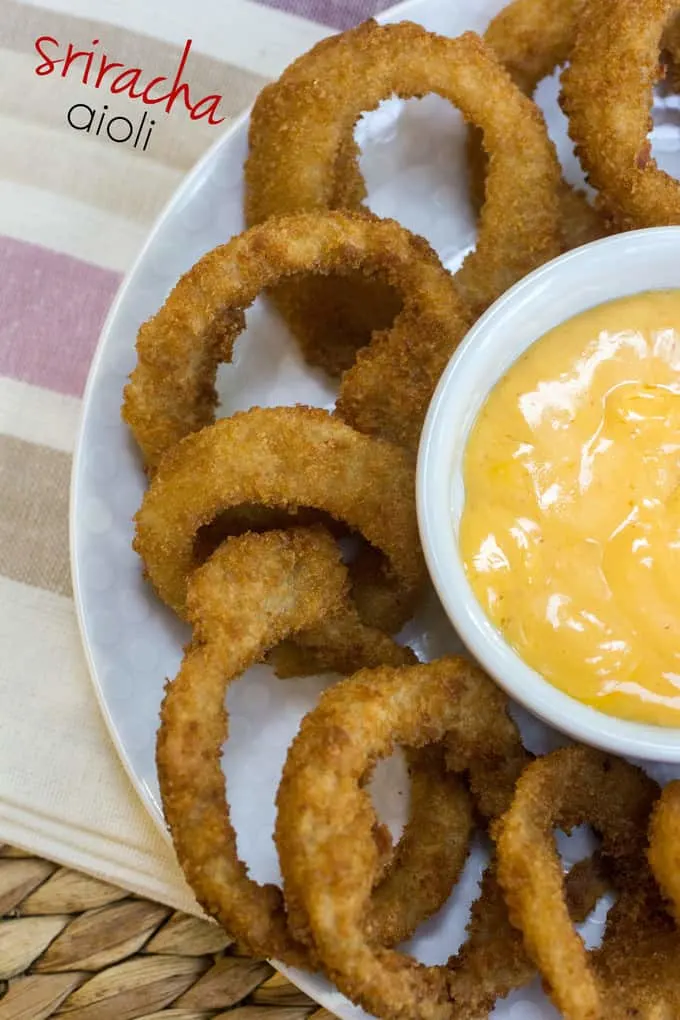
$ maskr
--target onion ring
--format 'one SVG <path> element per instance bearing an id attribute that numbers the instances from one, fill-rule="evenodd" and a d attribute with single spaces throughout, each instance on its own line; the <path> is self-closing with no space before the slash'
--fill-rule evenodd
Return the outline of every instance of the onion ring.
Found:
<path id="1" fill-rule="evenodd" d="M 473 908 L 468 940 L 460 953 L 443 968 L 425 968 L 399 954 L 384 952 L 385 941 L 361 915 L 361 890 L 354 891 L 355 874 L 345 872 L 344 852 L 359 854 L 364 896 L 371 887 L 371 866 L 378 871 L 381 862 L 371 844 L 373 824 L 371 808 L 360 785 L 364 768 L 402 738 L 421 730 L 421 739 L 440 739 L 442 725 L 447 732 L 445 765 L 467 774 L 483 816 L 490 818 L 510 805 L 517 776 L 531 758 L 522 747 L 517 728 L 507 714 L 507 698 L 479 670 L 462 660 L 448 659 L 425 666 L 399 670 L 366 670 L 325 694 L 317 710 L 308 716 L 288 757 L 278 798 L 279 811 L 276 832 L 290 922 L 296 934 L 306 942 L 318 941 L 315 910 L 322 911 L 325 936 L 331 944 L 340 932 L 356 955 L 347 972 L 342 967 L 347 944 L 335 946 L 331 960 L 318 950 L 344 992 L 381 1016 L 480 1016 L 491 1009 L 496 998 L 530 981 L 536 970 L 523 948 L 520 934 L 511 926 L 492 862 L 484 877 L 480 898 Z M 598 858 L 576 864 L 566 879 L 573 917 L 585 917 L 605 889 Z M 335 912 L 335 899 L 357 896 L 354 904 Z M 445 716 L 439 718 L 441 691 L 447 692 Z M 396 1004 L 403 993 L 409 996 L 400 1014 Z M 361 923 L 364 943 L 356 943 Z M 345 804 L 350 784 L 350 805 Z M 301 840 L 306 846 L 299 858 Z"/>
<path id="2" fill-rule="evenodd" d="M 351 130 L 362 113 L 394 94 L 406 99 L 434 92 L 458 106 L 465 117 L 484 130 L 486 149 L 494 154 L 476 250 L 468 256 L 456 276 L 457 289 L 476 315 L 521 277 L 558 253 L 557 158 L 537 107 L 517 90 L 482 41 L 470 32 L 456 39 L 440 37 L 410 22 L 382 26 L 370 21 L 323 43 L 323 71 L 306 77 L 303 64 L 322 65 L 316 50 L 302 57 L 277 82 L 261 91 L 250 121 L 250 150 L 246 165 L 246 219 L 250 225 L 284 213 L 326 209 L 343 197 L 337 181 L 338 170 L 346 174 L 357 148 L 351 144 Z M 343 198 L 355 209 L 360 191 L 354 169 Z M 309 333 L 325 330 L 309 306 Z M 305 350 L 324 347 L 321 335 L 313 343 L 307 338 Z"/>
<path id="3" fill-rule="evenodd" d="M 538 967 L 556 1006 L 566 1017 L 593 1020 L 604 1015 L 601 991 L 581 939 L 573 929 L 564 896 L 563 872 L 551 832 L 554 827 L 569 829 L 581 823 L 589 823 L 603 836 L 602 858 L 611 864 L 612 882 L 621 889 L 635 882 L 645 861 L 647 823 L 659 787 L 640 770 L 620 760 L 577 745 L 555 752 L 533 762 L 520 777 L 511 807 L 497 825 L 494 834 L 497 853 L 498 878 L 508 906 L 512 923 L 522 931 L 527 951 Z"/>
<path id="4" fill-rule="evenodd" d="M 510 808 L 517 782 L 524 770 L 533 759 L 523 746 L 516 725 L 507 713 L 507 698 L 495 685 L 481 685 L 460 694 L 459 705 L 467 713 L 465 724 L 447 749 L 447 765 L 455 772 L 466 772 L 477 810 L 485 821 L 492 823 Z M 520 933 L 511 925 L 507 907 L 498 882 L 495 854 L 483 876 L 480 894 L 472 908 L 467 940 L 448 964 L 450 969 L 449 992 L 456 1001 L 465 1003 L 474 1015 L 490 1012 L 496 1000 L 533 979 L 537 970 L 525 951 Z M 606 888 L 600 857 L 594 856 L 575 864 L 565 879 L 570 915 L 576 921 L 584 920 Z"/>
<path id="5" fill-rule="evenodd" d="M 347 591 L 347 579 L 334 541 L 322 532 L 293 529 L 229 539 L 190 579 L 186 607 L 194 627 L 194 636 L 176 679 L 166 689 L 157 741 L 157 764 L 164 811 L 181 866 L 200 903 L 232 933 L 243 939 L 254 954 L 274 955 L 297 965 L 307 960 L 307 953 L 291 939 L 279 890 L 252 882 L 237 855 L 235 833 L 231 825 L 220 758 L 228 726 L 223 694 L 228 683 L 258 661 L 263 651 L 296 631 L 319 623 L 327 613 L 339 610 Z"/>
<path id="6" fill-rule="evenodd" d="M 244 324 L 244 311 L 262 290 L 293 274 L 359 271 L 389 281 L 403 300 L 403 309 L 384 341 L 395 356 L 387 393 L 382 394 L 387 417 L 380 434 L 398 441 L 409 441 L 414 446 L 434 387 L 442 370 L 468 324 L 467 315 L 447 273 L 427 244 L 392 221 L 333 212 L 320 215 L 302 215 L 268 222 L 234 238 L 229 243 L 207 254 L 178 282 L 160 311 L 140 328 L 137 340 L 138 362 L 126 387 L 122 415 L 134 434 L 150 472 L 157 468 L 161 455 L 187 435 L 214 422 L 217 397 L 214 385 L 218 363 L 231 361 L 233 345 Z M 406 354 L 416 350 L 418 360 L 406 362 Z"/>
<path id="7" fill-rule="evenodd" d="M 506 903 L 497 878 L 495 862 L 493 860 L 483 875 L 479 897 L 472 906 L 467 940 L 457 955 L 448 962 L 451 970 L 450 988 L 457 1001 L 465 1003 L 471 1015 L 480 1017 L 491 1012 L 497 999 L 529 983 L 536 975 L 536 968 L 526 953 L 521 933 L 511 924 Z M 599 858 L 594 855 L 575 864 L 565 878 L 565 886 L 571 919 L 576 922 L 584 921 L 609 886 L 602 872 Z"/>
<path id="8" fill-rule="evenodd" d="M 457 707 L 461 723 L 456 732 L 455 740 L 447 741 L 447 767 L 458 773 L 466 773 L 477 811 L 486 823 L 492 822 L 508 809 L 511 803 L 517 781 L 524 770 L 532 760 L 532 756 L 523 746 L 518 728 L 508 713 L 508 699 L 501 689 L 489 681 L 480 671 L 475 671 L 475 682 L 462 685 L 458 695 Z"/>
<path id="9" fill-rule="evenodd" d="M 497 689 L 481 671 L 464 659 L 447 658 L 423 666 L 364 670 L 324 693 L 316 709 L 306 717 L 290 749 L 277 798 L 278 812 L 275 836 L 284 878 L 284 890 L 290 917 L 306 919 L 311 938 L 332 980 L 354 1001 L 382 1018 L 453 1018 L 461 1004 L 455 997 L 455 979 L 446 966 L 427 967 L 402 954 L 375 944 L 366 930 L 365 918 L 379 860 L 372 833 L 376 815 L 361 781 L 376 759 L 389 755 L 394 745 L 425 746 L 445 740 L 448 749 L 467 737 L 476 691 Z M 470 753 L 495 756 L 493 727 L 488 741 L 470 742 Z M 483 713 L 485 702 L 481 699 L 477 705 Z"/>
<path id="10" fill-rule="evenodd" d="M 190 579 L 186 606 L 195 632 L 177 677 L 166 689 L 157 744 L 157 761 L 163 805 L 180 864 L 200 903 L 255 955 L 273 956 L 296 966 L 311 966 L 314 956 L 291 935 L 280 890 L 271 885 L 262 886 L 248 877 L 245 865 L 238 858 L 235 833 L 230 818 L 221 763 L 222 746 L 229 730 L 224 695 L 227 685 L 260 659 L 264 651 L 293 633 L 315 626 L 327 615 L 340 611 L 347 597 L 347 575 L 334 540 L 318 527 L 229 538 Z M 376 895 L 373 910 L 377 929 L 388 938 L 400 938 L 445 900 L 464 863 L 471 820 L 469 798 L 453 776 L 443 776 L 440 764 L 418 754 L 411 763 L 415 770 L 412 818 Z M 428 894 L 414 887 L 412 872 L 425 872 Z M 420 898 L 404 905 L 399 897 L 407 889 Z M 441 841 L 433 854 L 432 837 Z"/>
<path id="11" fill-rule="evenodd" d="M 406 748 L 411 784 L 411 813 L 390 863 L 389 869 L 374 888 L 365 923 L 365 929 L 370 939 L 380 945 L 394 945 L 409 939 L 420 923 L 435 913 L 447 900 L 467 858 L 473 823 L 471 801 L 460 779 L 447 769 L 442 747 L 435 745 L 416 749 Z"/>
<path id="12" fill-rule="evenodd" d="M 491 20 L 483 37 L 520 89 L 531 98 L 539 83 L 569 59 L 585 0 L 513 0 Z M 559 189 L 562 250 L 567 251 L 607 235 L 610 230 L 605 218 L 595 209 L 584 192 L 572 187 L 562 178 Z M 478 212 L 483 206 L 488 163 L 479 129 L 471 128 L 468 137 L 468 163 L 473 204 Z"/>
<path id="13" fill-rule="evenodd" d="M 321 409 L 298 407 L 283 408 L 253 408 L 190 435 L 166 454 L 151 482 L 136 517 L 134 547 L 143 559 L 149 579 L 160 597 L 180 616 L 185 616 L 187 581 L 195 568 L 194 541 L 198 529 L 232 506 L 255 503 L 283 510 L 304 506 L 322 509 L 361 533 L 385 558 L 380 575 L 365 577 L 353 585 L 353 595 L 363 623 L 394 633 L 410 617 L 426 573 L 419 544 L 413 491 L 413 464 L 410 456 L 398 447 L 362 435 Z"/>
<path id="14" fill-rule="evenodd" d="M 484 34 L 484 39 L 492 48 L 517 85 L 527 94 L 531 95 L 541 80 L 552 74 L 555 69 L 569 59 L 585 0 L 513 0 L 491 20 Z"/>
<path id="15" fill-rule="evenodd" d="M 680 781 L 675 781 L 665 787 L 653 811 L 650 827 L 649 861 L 653 875 L 670 905 L 672 914 L 680 926 Z"/>
<path id="16" fill-rule="evenodd" d="M 339 376 L 355 362 L 357 350 L 369 343 L 373 331 L 390 328 L 403 303 L 394 289 L 383 281 L 353 272 L 346 276 L 312 277 L 278 285 L 272 293 L 276 305 L 298 341 L 308 363 L 322 368 L 332 376 Z M 362 204 L 367 194 L 364 180 L 359 169 L 359 149 L 350 131 L 335 160 L 333 194 L 328 204 L 329 209 L 362 211 Z M 286 85 L 322 77 L 325 72 L 327 50 L 333 50 L 336 44 L 335 38 L 331 37 L 320 42 L 309 52 L 289 66 L 284 73 Z"/>
<path id="17" fill-rule="evenodd" d="M 518 86 L 527 96 L 533 96 L 539 82 L 553 73 L 555 69 L 569 60 L 587 0 L 513 0 L 494 17 L 487 28 L 484 38 Z M 567 251 L 610 234 L 613 227 L 601 210 L 593 206 L 584 192 L 571 186 L 562 180 L 559 192 L 563 246 L 563 250 Z M 478 212 L 483 204 L 488 161 L 483 150 L 479 130 L 472 128 L 468 138 L 468 162 L 473 205 Z M 662 49 L 666 55 L 673 91 L 677 90 L 677 64 L 680 53 L 680 20 L 675 19 L 667 28 L 662 41 Z"/>
<path id="18" fill-rule="evenodd" d="M 577 38 L 571 54 L 571 65 L 562 75 L 562 105 L 569 119 L 569 132 L 589 181 L 599 192 L 598 203 L 622 230 L 680 223 L 680 183 L 659 168 L 651 156 L 648 138 L 653 85 L 662 72 L 659 65 L 664 30 L 680 5 L 671 0 L 617 0 L 605 3 L 590 2 L 583 8 Z"/>

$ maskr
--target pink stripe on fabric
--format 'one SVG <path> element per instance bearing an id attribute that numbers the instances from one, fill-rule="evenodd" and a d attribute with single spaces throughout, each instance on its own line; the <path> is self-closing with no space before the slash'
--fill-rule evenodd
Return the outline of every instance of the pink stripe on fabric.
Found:
<path id="1" fill-rule="evenodd" d="M 119 274 L 33 244 L 20 241 L 0 235 L 0 374 L 72 396 L 80 396 L 83 391 L 90 363 L 104 318 L 120 282 Z"/>
<path id="2" fill-rule="evenodd" d="M 377 14 L 393 4 L 394 0 L 258 0 L 260 3 L 330 26 L 339 30 L 345 30 Z"/>

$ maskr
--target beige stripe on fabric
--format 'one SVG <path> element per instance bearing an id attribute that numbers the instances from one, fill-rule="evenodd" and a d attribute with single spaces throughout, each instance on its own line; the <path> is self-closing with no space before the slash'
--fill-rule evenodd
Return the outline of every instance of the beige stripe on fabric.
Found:
<path id="1" fill-rule="evenodd" d="M 128 271 L 148 235 L 148 221 L 139 222 L 86 202 L 62 193 L 55 201 L 55 193 L 47 187 L 38 187 L 25 180 L 3 180 L 0 172 L 0 234 L 13 239 L 47 247 L 56 252 L 120 273 Z"/>
<path id="2" fill-rule="evenodd" d="M 111 146 L 97 146 L 97 139 L 81 138 L 75 132 L 61 133 L 0 115 L 0 176 L 69 197 L 140 224 L 151 225 L 183 178 L 182 172 L 154 161 L 138 162 L 134 154 L 126 155 Z"/>
<path id="3" fill-rule="evenodd" d="M 68 512 L 71 459 L 67 454 L 25 442 L 3 434 L 0 438 L 0 573 L 8 578 L 65 595 L 71 595 L 69 559 Z"/>

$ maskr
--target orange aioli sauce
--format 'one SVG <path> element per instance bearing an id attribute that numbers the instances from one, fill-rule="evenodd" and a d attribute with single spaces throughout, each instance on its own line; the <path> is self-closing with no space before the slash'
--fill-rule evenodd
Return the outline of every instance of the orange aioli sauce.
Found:
<path id="1" fill-rule="evenodd" d="M 470 435 L 463 464 L 466 497 L 458 539 L 467 576 L 483 609 L 522 659 L 558 688 L 599 710 L 628 720 L 680 727 L 680 291 L 646 292 L 599 306 L 567 321 L 541 338 L 515 363 L 490 394 Z"/>

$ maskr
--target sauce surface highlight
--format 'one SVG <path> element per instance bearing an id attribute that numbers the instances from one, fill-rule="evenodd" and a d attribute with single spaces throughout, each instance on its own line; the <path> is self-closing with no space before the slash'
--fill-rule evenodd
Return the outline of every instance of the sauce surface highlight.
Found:
<path id="1" fill-rule="evenodd" d="M 680 291 L 647 292 L 596 307 L 566 322 L 542 337 L 515 363 L 490 394 L 471 433 L 464 461 L 466 501 L 460 525 L 459 541 L 467 576 L 483 609 L 523 659 L 559 689 L 607 713 L 637 721 L 680 727 Z"/>

